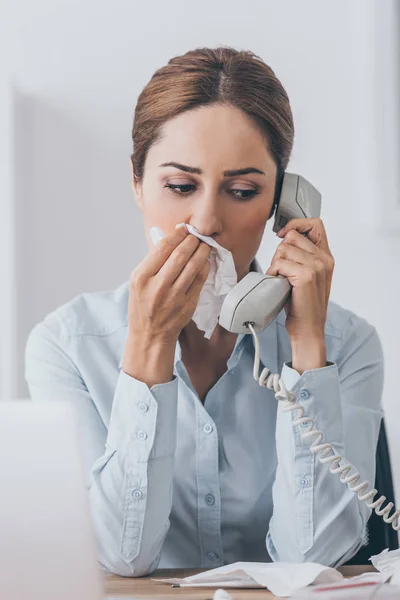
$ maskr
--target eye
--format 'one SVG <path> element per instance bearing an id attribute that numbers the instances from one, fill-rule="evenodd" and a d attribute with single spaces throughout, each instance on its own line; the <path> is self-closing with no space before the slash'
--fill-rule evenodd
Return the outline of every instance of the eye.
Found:
<path id="1" fill-rule="evenodd" d="M 259 194 L 259 191 L 255 190 L 247 189 L 233 189 L 229 190 L 235 193 L 243 194 L 245 195 L 239 196 L 233 196 L 237 198 L 244 200 L 249 199 L 258 194 Z"/>
<path id="2" fill-rule="evenodd" d="M 165 187 L 169 191 L 177 195 L 187 195 L 196 187 L 192 184 L 178 184 L 166 183 Z M 242 200 L 247 200 L 260 193 L 258 190 L 252 189 L 235 189 L 231 188 L 233 189 L 227 190 L 232 193 L 232 195 L 235 199 Z"/>
<path id="3" fill-rule="evenodd" d="M 190 184 L 175 184 L 167 183 L 164 187 L 168 189 L 168 191 L 170 191 L 178 195 L 187 195 L 188 192 L 192 190 L 189 189 L 195 187 L 194 185 Z"/>

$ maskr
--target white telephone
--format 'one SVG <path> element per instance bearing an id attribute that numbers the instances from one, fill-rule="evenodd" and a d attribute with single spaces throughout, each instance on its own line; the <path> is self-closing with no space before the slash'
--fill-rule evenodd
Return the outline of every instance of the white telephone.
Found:
<path id="1" fill-rule="evenodd" d="M 291 292 L 291 286 L 286 277 L 280 276 L 275 277 L 254 272 L 250 272 L 227 294 L 221 309 L 219 324 L 229 331 L 236 333 L 248 333 L 247 322 L 251 321 L 255 331 L 259 332 L 266 328 L 281 310 L 288 300 Z M 273 231 L 277 232 L 286 225 L 288 221 L 294 218 L 304 218 L 319 217 L 321 209 L 321 194 L 305 179 L 298 175 L 285 172 L 277 212 L 275 217 Z"/>
<path id="2" fill-rule="evenodd" d="M 266 366 L 259 375 L 260 351 L 257 333 L 265 329 L 283 308 L 290 296 L 292 287 L 286 278 L 281 276 L 275 277 L 253 272 L 250 272 L 228 293 L 222 306 L 219 321 L 220 325 L 226 329 L 235 333 L 253 333 L 255 352 L 253 375 L 260 386 L 275 390 L 275 399 L 284 402 L 283 411 L 298 411 L 298 417 L 292 422 L 294 427 L 302 425 L 300 432 L 302 439 L 315 438 L 310 445 L 310 451 L 316 454 L 321 463 L 330 463 L 330 472 L 339 475 L 341 483 L 347 484 L 352 492 L 358 494 L 359 500 L 366 502 L 368 507 L 374 510 L 386 523 L 390 523 L 395 531 L 400 531 L 400 510 L 396 510 L 390 515 L 395 503 L 389 502 L 383 507 L 387 497 L 382 495 L 377 500 L 373 500 L 379 491 L 375 489 L 368 491 L 370 485 L 368 481 L 359 482 L 361 477 L 353 465 L 340 455 L 335 453 L 331 444 L 323 440 L 324 436 L 323 432 L 315 428 L 314 418 L 306 417 L 304 407 L 296 402 L 296 395 L 287 389 L 278 374 L 272 374 Z M 308 218 L 320 216 L 321 202 L 321 195 L 310 183 L 301 176 L 285 172 L 278 207 L 272 231 L 277 232 L 292 218 Z M 309 425 L 305 429 L 303 424 Z"/>

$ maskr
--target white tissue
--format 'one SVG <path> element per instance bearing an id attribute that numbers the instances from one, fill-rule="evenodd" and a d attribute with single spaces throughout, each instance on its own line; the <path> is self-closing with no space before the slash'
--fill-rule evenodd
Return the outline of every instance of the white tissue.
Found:
<path id="1" fill-rule="evenodd" d="M 213 600 L 232 600 L 232 596 L 225 590 L 220 588 L 216 589 L 213 596 Z"/>
<path id="2" fill-rule="evenodd" d="M 296 563 L 276 562 L 268 563 L 246 562 L 237 562 L 232 564 L 226 565 L 191 576 L 183 578 L 165 579 L 155 579 L 156 581 L 168 583 L 182 587 L 253 588 L 267 588 L 274 594 L 278 596 L 289 596 L 298 590 L 312 583 L 326 583 L 343 580 L 343 575 L 336 570 L 317 563 Z"/>
<path id="3" fill-rule="evenodd" d="M 391 577 L 391 583 L 398 585 L 400 584 L 400 549 L 389 551 L 388 547 L 387 548 L 380 553 L 381 554 L 371 556 L 370 559 L 373 565 L 383 576 L 384 582 Z"/>
<path id="4" fill-rule="evenodd" d="M 151 227 L 149 231 L 151 237 L 154 244 L 156 245 L 165 235 L 165 233 L 161 228 L 157 227 Z"/>
<path id="5" fill-rule="evenodd" d="M 211 237 L 200 234 L 194 226 L 185 223 L 181 223 L 176 226 L 185 225 L 189 232 L 212 247 L 209 257 L 210 267 L 209 275 L 200 293 L 197 306 L 193 315 L 192 319 L 196 324 L 199 329 L 205 332 L 204 337 L 209 339 L 217 325 L 223 302 L 227 294 L 237 283 L 237 275 L 232 254 L 231 252 L 221 246 Z M 152 227 L 149 232 L 154 243 L 157 243 L 165 234 L 159 227 Z"/>

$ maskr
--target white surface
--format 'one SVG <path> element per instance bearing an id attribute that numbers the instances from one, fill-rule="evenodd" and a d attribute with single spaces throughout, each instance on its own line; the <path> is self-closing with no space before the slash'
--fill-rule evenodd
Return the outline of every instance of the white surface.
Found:
<path id="1" fill-rule="evenodd" d="M 169 58 L 196 46 L 225 44 L 254 50 L 271 65 L 287 90 L 293 109 L 296 129 L 295 146 L 289 170 L 303 174 L 323 193 L 322 214 L 336 265 L 331 298 L 376 324 L 382 340 L 386 363 L 384 402 L 398 497 L 400 502 L 400 442 L 398 414 L 398 363 L 400 279 L 397 275 L 400 253 L 400 239 L 392 225 L 392 209 L 399 191 L 392 165 L 398 165 L 396 135 L 395 81 L 382 44 L 392 45 L 393 29 L 382 30 L 382 21 L 391 20 L 396 0 L 325 0 L 281 0 L 248 0 L 245 12 L 239 0 L 204 1 L 199 9 L 181 0 L 156 4 L 118 0 L 112 3 L 103 1 L 40 0 L 36 2 L 3 0 L 0 24 L 1 42 L 7 59 L 1 71 L 2 83 L 12 74 L 15 82 L 14 109 L 19 125 L 15 138 L 16 156 L 12 155 L 12 181 L 16 183 L 14 192 L 7 183 L 2 189 L 1 210 L 16 215 L 11 234 L 17 238 L 18 259 L 15 288 L 0 294 L 0 311 L 4 317 L 9 295 L 18 300 L 18 331 L 8 327 L 7 354 L 2 354 L 1 387 L 16 396 L 28 395 L 23 378 L 23 347 L 30 328 L 52 309 L 81 292 L 112 288 L 125 280 L 146 252 L 140 213 L 133 200 L 130 181 L 131 125 L 136 98 L 157 67 L 166 63 Z M 258 257 L 266 271 L 276 244 L 269 228 Z M 4 121 L 8 98 L 0 93 L 0 113 Z M 1 262 L 13 254 L 12 246 L 0 255 Z M 12 276 L 1 282 L 4 287 L 12 284 Z M 380 232 L 381 214 L 388 215 Z"/>
<path id="2" fill-rule="evenodd" d="M 76 427 L 72 410 L 67 404 L 47 402 L 37 403 L 22 401 L 0 403 L 0 463 L 1 483 L 0 506 L 0 597 L 5 600 L 69 600 L 73 599 L 98 600 L 103 597 L 100 572 L 96 557 L 89 518 L 88 502 L 79 455 Z"/>

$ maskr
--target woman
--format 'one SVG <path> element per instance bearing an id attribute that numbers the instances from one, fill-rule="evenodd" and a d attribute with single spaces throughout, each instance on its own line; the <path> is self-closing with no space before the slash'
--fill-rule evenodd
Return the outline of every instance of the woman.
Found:
<path id="1" fill-rule="evenodd" d="M 312 561 L 338 566 L 353 556 L 361 545 L 370 511 L 325 465 L 316 460 L 292 423 L 293 415 L 278 406 L 273 391 L 259 386 L 252 373 L 254 352 L 252 336 L 228 332 L 218 325 L 209 340 L 191 319 L 209 270 L 210 246 L 175 224 L 188 222 L 232 253 L 239 281 L 250 269 L 262 271 L 255 257 L 268 219 L 275 213 L 277 192 L 291 153 L 294 131 L 288 96 L 271 69 L 255 54 L 224 47 L 215 49 L 201 48 L 174 58 L 156 72 L 139 97 L 134 116 L 132 168 L 134 194 L 143 214 L 150 253 L 131 272 L 130 280 L 113 291 L 83 294 L 48 315 L 30 334 L 26 350 L 26 377 L 32 399 L 63 399 L 76 406 L 84 444 L 92 515 L 100 562 L 106 569 L 127 576 L 142 576 L 160 567 L 214 567 L 236 561 Z M 267 273 L 287 276 L 293 288 L 290 302 L 260 337 L 262 363 L 278 373 L 337 451 L 356 465 L 363 479 L 374 481 L 375 452 L 382 413 L 383 358 L 377 331 L 368 322 L 329 300 L 334 262 L 321 219 L 294 219 L 279 233 L 281 240 Z M 156 225 L 167 234 L 154 248 L 148 231 Z"/>

